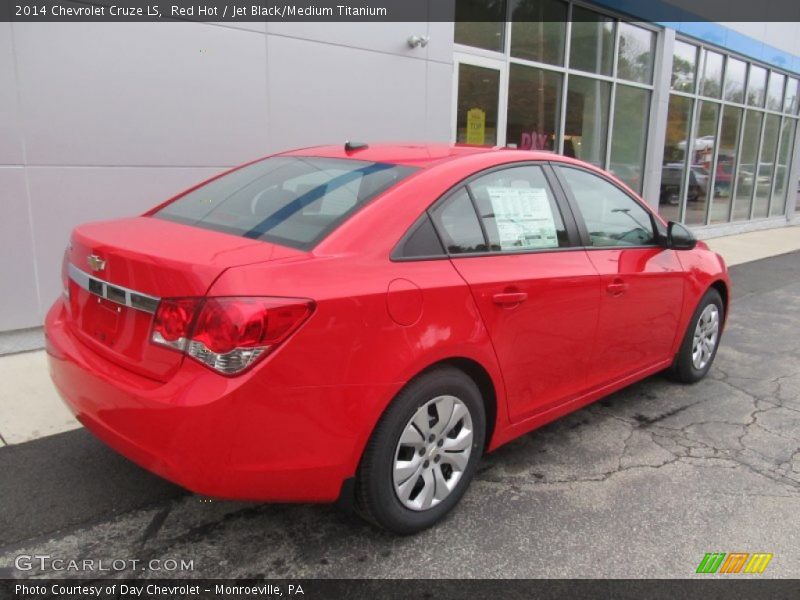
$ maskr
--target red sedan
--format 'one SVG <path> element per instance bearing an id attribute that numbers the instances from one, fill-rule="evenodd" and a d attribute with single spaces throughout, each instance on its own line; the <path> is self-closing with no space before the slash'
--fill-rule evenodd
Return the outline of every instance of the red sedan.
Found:
<path id="1" fill-rule="evenodd" d="M 64 293 L 47 315 L 46 329 L 52 379 L 77 418 L 106 443 L 142 466 L 195 492 L 219 498 L 307 502 L 350 500 L 365 518 L 395 532 L 411 533 L 432 525 L 453 508 L 466 490 L 482 454 L 631 383 L 665 369 L 681 382 L 704 378 L 714 360 L 727 311 L 730 285 L 725 262 L 679 224 L 666 224 L 622 182 L 587 164 L 549 153 L 430 145 L 346 145 L 285 152 L 244 165 L 187 191 L 138 217 L 82 225 L 74 230 L 63 265 Z"/>

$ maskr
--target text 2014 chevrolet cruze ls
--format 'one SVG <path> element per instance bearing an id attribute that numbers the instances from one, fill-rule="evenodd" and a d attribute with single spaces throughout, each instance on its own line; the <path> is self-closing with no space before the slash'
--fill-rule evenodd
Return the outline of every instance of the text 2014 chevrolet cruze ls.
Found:
<path id="1" fill-rule="evenodd" d="M 708 372 L 718 346 L 730 296 L 725 262 L 678 224 L 667 224 L 620 182 L 588 164 L 547 153 L 424 145 L 369 146 L 352 144 L 287 152 L 245 165 L 192 189 L 138 217 L 83 225 L 74 230 L 63 265 L 64 293 L 48 314 L 46 327 L 51 373 L 57 388 L 84 426 L 138 464 L 199 493 L 222 498 L 326 502 L 349 496 L 362 516 L 392 531 L 408 533 L 433 525 L 459 501 L 485 452 L 648 375 L 668 368 L 679 381 L 696 382 Z"/>

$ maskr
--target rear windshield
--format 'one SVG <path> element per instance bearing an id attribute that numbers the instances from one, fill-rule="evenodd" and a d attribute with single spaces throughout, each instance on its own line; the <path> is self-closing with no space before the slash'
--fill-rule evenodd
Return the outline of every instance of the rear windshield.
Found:
<path id="1" fill-rule="evenodd" d="M 258 239 L 304 249 L 311 248 L 360 207 L 413 172 L 416 168 L 381 163 L 313 157 L 272 157 L 236 170 L 186 194 L 154 213 L 155 217 L 254 239 Z"/>

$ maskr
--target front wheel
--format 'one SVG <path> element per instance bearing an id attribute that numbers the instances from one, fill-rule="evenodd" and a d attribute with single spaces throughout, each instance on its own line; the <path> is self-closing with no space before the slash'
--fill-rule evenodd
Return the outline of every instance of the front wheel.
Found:
<path id="1" fill-rule="evenodd" d="M 719 345 L 724 319 L 724 307 L 722 299 L 718 291 L 712 288 L 708 290 L 699 303 L 689 324 L 679 351 L 670 370 L 671 378 L 684 383 L 694 383 L 706 376 L 713 362 Z"/>
<path id="2" fill-rule="evenodd" d="M 421 375 L 399 393 L 378 423 L 365 451 L 356 479 L 356 509 L 366 519 L 379 526 L 400 534 L 411 534 L 431 526 L 441 519 L 457 504 L 471 481 L 483 450 L 485 437 L 485 412 L 482 397 L 474 381 L 461 371 L 451 367 L 443 367 Z"/>

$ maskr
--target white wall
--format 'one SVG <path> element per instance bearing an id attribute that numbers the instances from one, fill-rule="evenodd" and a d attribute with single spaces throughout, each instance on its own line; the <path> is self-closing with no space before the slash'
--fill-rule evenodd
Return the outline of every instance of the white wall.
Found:
<path id="1" fill-rule="evenodd" d="M 452 23 L 322 24 L 239 24 L 233 26 L 193 23 L 94 24 L 0 23 L 0 234 L 0 332 L 36 326 L 60 291 L 60 262 L 71 228 L 82 222 L 139 213 L 176 192 L 224 168 L 280 149 L 357 140 L 449 140 L 452 73 Z M 431 35 L 427 48 L 410 49 L 405 41 L 411 33 Z"/>

